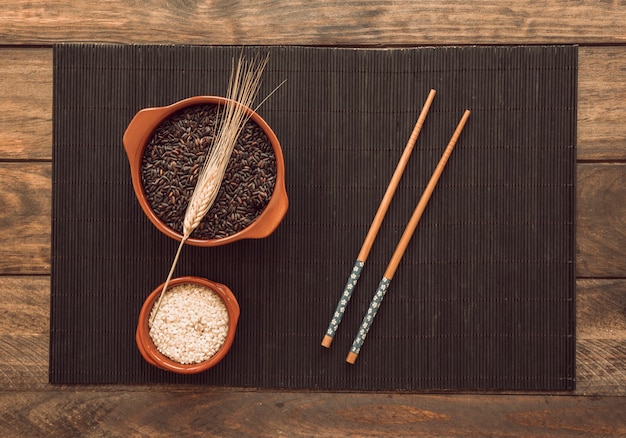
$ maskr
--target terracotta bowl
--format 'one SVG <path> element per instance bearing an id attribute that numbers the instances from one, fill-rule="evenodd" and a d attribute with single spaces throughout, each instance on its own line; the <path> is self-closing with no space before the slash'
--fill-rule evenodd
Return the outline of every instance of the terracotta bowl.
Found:
<path id="1" fill-rule="evenodd" d="M 134 191 L 142 209 L 152 223 L 164 234 L 180 242 L 182 235 L 164 223 L 153 211 L 147 200 L 141 178 L 141 167 L 145 148 L 158 126 L 170 116 L 186 107 L 203 104 L 213 104 L 224 105 L 231 101 L 223 97 L 207 96 L 197 96 L 179 101 L 169 106 L 143 109 L 137 113 L 129 124 L 123 137 L 123 142 L 129 161 Z M 258 114 L 248 107 L 244 107 L 252 122 L 256 123 L 265 133 L 272 146 L 276 160 L 276 183 L 270 200 L 260 215 L 244 229 L 225 237 L 213 239 L 188 238 L 187 243 L 198 246 L 219 246 L 242 239 L 251 239 L 267 237 L 276 229 L 282 220 L 288 208 L 288 200 L 285 185 L 285 171 L 284 160 L 280 144 L 275 134 L 269 126 Z"/>
<path id="2" fill-rule="evenodd" d="M 227 307 L 229 318 L 229 326 L 226 340 L 219 350 L 210 358 L 204 362 L 193 364 L 181 364 L 160 353 L 150 337 L 148 321 L 152 308 L 163 288 L 163 284 L 159 285 L 147 298 L 140 312 L 136 334 L 136 343 L 141 354 L 147 362 L 161 369 L 181 374 L 193 374 L 202 372 L 209 369 L 217 364 L 226 356 L 232 345 L 235 336 L 240 310 L 237 300 L 230 289 L 222 284 L 198 277 L 187 276 L 172 279 L 167 288 L 186 283 L 193 283 L 208 287 L 221 297 Z"/>

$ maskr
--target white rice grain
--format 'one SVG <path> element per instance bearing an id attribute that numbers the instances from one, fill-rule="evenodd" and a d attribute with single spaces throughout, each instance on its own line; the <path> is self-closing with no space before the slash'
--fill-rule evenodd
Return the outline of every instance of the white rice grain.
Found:
<path id="1" fill-rule="evenodd" d="M 170 287 L 164 296 L 150 329 L 150 336 L 159 352 L 177 362 L 183 364 L 189 364 L 200 363 L 214 356 L 224 343 L 227 337 L 229 321 L 228 311 L 225 304 L 219 295 L 207 287 L 198 284 L 186 283 Z"/>

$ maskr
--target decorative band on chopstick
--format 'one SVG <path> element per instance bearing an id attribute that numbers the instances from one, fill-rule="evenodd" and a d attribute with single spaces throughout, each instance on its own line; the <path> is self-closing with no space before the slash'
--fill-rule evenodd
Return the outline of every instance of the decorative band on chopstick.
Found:
<path id="1" fill-rule="evenodd" d="M 364 265 L 364 261 L 357 260 L 354 265 L 343 292 L 329 325 L 325 336 L 322 342 L 322 345 L 328 348 L 331 344 L 344 313 L 353 291 L 359 278 Z"/>
<path id="2" fill-rule="evenodd" d="M 383 276 L 378 286 L 375 294 L 363 319 L 359 330 L 350 349 L 350 352 L 347 361 L 351 363 L 355 363 L 351 360 L 353 356 L 355 361 L 358 355 L 373 321 L 387 291 L 391 280 Z"/>

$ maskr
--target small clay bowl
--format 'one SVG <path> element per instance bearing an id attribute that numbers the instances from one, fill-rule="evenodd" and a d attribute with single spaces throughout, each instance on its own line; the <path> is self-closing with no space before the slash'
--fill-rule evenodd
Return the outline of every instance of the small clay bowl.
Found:
<path id="1" fill-rule="evenodd" d="M 163 288 L 164 284 L 159 285 L 146 299 L 140 312 L 136 334 L 136 343 L 141 354 L 147 362 L 161 369 L 181 374 L 193 374 L 205 371 L 219 363 L 227 354 L 233 344 L 240 312 L 239 305 L 231 290 L 225 285 L 199 277 L 188 276 L 172 279 L 167 288 L 186 283 L 193 283 L 207 287 L 220 296 L 226 305 L 229 317 L 229 326 L 226 339 L 219 350 L 211 357 L 205 361 L 193 364 L 181 364 L 160 353 L 151 338 L 148 322 L 152 308 Z"/>
<path id="2" fill-rule="evenodd" d="M 276 160 L 276 180 L 272 196 L 262 212 L 254 221 L 241 230 L 228 236 L 212 239 L 188 238 L 187 243 L 197 246 L 218 246 L 244 239 L 255 239 L 267 237 L 277 228 L 285 215 L 288 208 L 288 200 L 285 184 L 285 166 L 281 147 L 277 137 L 270 127 L 255 111 L 238 103 L 222 97 L 210 96 L 197 96 L 182 100 L 168 106 L 144 109 L 139 111 L 130 122 L 123 137 L 123 144 L 127 154 L 130 166 L 133 188 L 142 209 L 152 223 L 164 234 L 178 241 L 182 240 L 182 234 L 165 224 L 153 210 L 148 202 L 142 182 L 141 169 L 144 151 L 158 126 L 172 115 L 189 106 L 212 104 L 223 105 L 229 103 L 243 106 L 251 121 L 257 124 L 263 131 L 271 144 Z"/>

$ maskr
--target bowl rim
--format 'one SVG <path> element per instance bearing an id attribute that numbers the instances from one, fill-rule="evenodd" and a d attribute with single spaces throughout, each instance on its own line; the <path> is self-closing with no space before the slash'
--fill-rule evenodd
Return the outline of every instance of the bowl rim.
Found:
<path id="1" fill-rule="evenodd" d="M 202 362 L 193 364 L 180 364 L 159 352 L 150 336 L 149 331 L 148 319 L 153 306 L 165 283 L 161 284 L 153 290 L 144 302 L 139 315 L 136 333 L 136 343 L 141 354 L 147 362 L 159 368 L 180 374 L 195 374 L 209 369 L 218 364 L 228 353 L 234 341 L 240 312 L 240 308 L 236 298 L 232 292 L 226 285 L 200 277 L 192 276 L 184 276 L 171 279 L 168 288 L 178 285 L 191 283 L 206 286 L 220 296 L 226 305 L 229 317 L 229 325 L 226 339 L 218 351 L 208 359 Z"/>
<path id="2" fill-rule="evenodd" d="M 193 96 L 178 101 L 170 105 L 158 107 L 144 108 L 137 112 L 129 124 L 123 136 L 123 144 L 128 156 L 130 166 L 133 189 L 142 209 L 152 223 L 164 234 L 180 242 L 183 236 L 163 222 L 152 209 L 147 200 L 141 178 L 141 167 L 144 150 L 157 127 L 171 115 L 189 106 L 208 104 L 226 105 L 230 102 L 243 107 L 252 121 L 258 125 L 266 135 L 273 149 L 276 160 L 276 180 L 271 198 L 259 216 L 251 223 L 243 229 L 230 235 L 215 239 L 202 239 L 191 237 L 185 241 L 191 245 L 198 246 L 218 246 L 248 238 L 261 238 L 266 237 L 276 229 L 282 220 L 288 208 L 288 199 L 286 191 L 284 157 L 280 143 L 276 135 L 267 122 L 254 110 L 238 102 L 219 96 Z"/>

